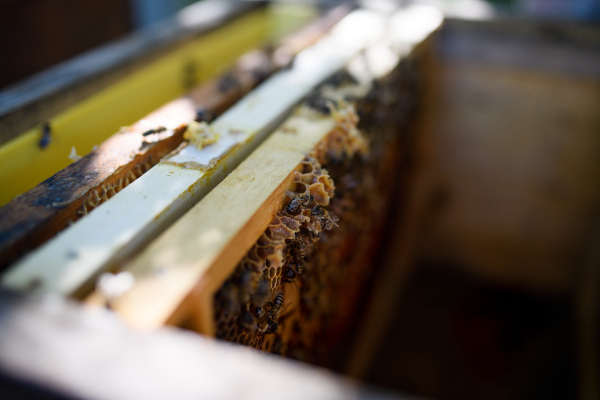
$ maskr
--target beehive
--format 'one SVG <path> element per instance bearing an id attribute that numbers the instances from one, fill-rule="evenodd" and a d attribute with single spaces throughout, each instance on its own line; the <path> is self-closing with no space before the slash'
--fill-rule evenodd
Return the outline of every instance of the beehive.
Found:
<path id="1" fill-rule="evenodd" d="M 214 315 L 218 338 L 232 341 L 266 351 L 319 364 L 329 364 L 334 356 L 332 347 L 356 318 L 355 311 L 363 300 L 368 284 L 376 269 L 374 262 L 389 200 L 391 171 L 398 162 L 399 129 L 403 120 L 399 114 L 410 111 L 408 105 L 397 99 L 411 89 L 399 77 L 407 65 L 403 65 L 383 81 L 376 83 L 366 96 L 355 97 L 359 85 L 344 71 L 331 78 L 317 91 L 309 95 L 296 114 L 314 116 L 317 112 L 324 118 L 335 118 L 336 126 L 301 163 L 270 224 L 215 296 Z M 359 125 L 358 109 L 364 122 Z"/>

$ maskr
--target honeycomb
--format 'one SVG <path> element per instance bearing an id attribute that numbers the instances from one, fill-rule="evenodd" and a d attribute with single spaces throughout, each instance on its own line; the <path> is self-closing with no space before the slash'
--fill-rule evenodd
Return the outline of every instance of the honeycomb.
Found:
<path id="1" fill-rule="evenodd" d="M 280 319 L 298 307 L 287 308 L 291 304 L 284 295 L 284 285 L 291 284 L 300 290 L 299 279 L 305 272 L 304 262 L 323 234 L 336 226 L 339 219 L 334 212 L 326 208 L 334 196 L 335 186 L 327 170 L 322 167 L 322 162 L 334 158 L 339 158 L 368 150 L 366 144 L 356 126 L 358 118 L 352 104 L 338 103 L 332 109 L 331 117 L 335 119 L 336 126 L 315 149 L 300 164 L 294 174 L 293 180 L 285 194 L 282 208 L 275 214 L 270 224 L 237 267 L 232 275 L 218 292 L 215 299 L 215 316 L 217 324 L 217 337 L 267 350 L 274 345 L 275 341 L 265 341 L 265 337 L 279 330 Z"/>
<path id="2" fill-rule="evenodd" d="M 120 178 L 113 183 L 105 183 L 98 187 L 92 189 L 88 192 L 80 210 L 78 210 L 78 214 L 85 215 L 98 206 L 112 197 L 124 188 L 137 179 L 151 168 L 153 164 L 152 158 L 151 158 L 145 162 L 135 165 L 123 178 Z"/>
<path id="3" fill-rule="evenodd" d="M 313 156 L 307 156 L 294 174 L 293 183 L 285 195 L 284 207 L 275 214 L 268 227 L 239 264 L 232 275 L 216 295 L 216 303 L 217 337 L 259 348 L 263 345 L 264 335 L 271 331 L 278 320 L 285 304 L 277 304 L 276 299 L 277 295 L 282 293 L 282 286 L 287 283 L 295 283 L 298 275 L 302 273 L 302 264 L 307 245 L 312 247 L 312 240 L 317 240 L 324 230 L 331 229 L 338 219 L 333 213 L 325 209 L 334 193 L 335 189 L 334 183 L 328 173 Z"/>
<path id="4" fill-rule="evenodd" d="M 301 164 L 283 200 L 281 209 L 277 211 L 268 227 L 215 296 L 215 319 L 218 338 L 235 342 L 269 352 L 340 370 L 347 344 L 352 340 L 351 333 L 361 322 L 360 316 L 370 285 L 378 269 L 378 249 L 385 235 L 395 181 L 399 179 L 395 172 L 405 158 L 401 148 L 407 144 L 407 136 L 403 135 L 414 101 L 409 97 L 414 90 L 413 68 L 405 61 L 389 76 L 373 85 L 372 89 L 361 98 L 352 98 L 345 89 L 357 84 L 345 75 L 326 81 L 322 87 L 307 97 L 300 112 L 334 119 L 337 125 Z"/>

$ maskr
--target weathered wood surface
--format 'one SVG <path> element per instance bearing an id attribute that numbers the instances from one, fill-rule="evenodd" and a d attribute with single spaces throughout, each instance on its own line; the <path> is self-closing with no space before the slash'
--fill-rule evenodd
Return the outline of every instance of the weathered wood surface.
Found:
<path id="1" fill-rule="evenodd" d="M 130 127 L 114 135 L 85 157 L 61 171 L 0 209 L 0 271 L 21 256 L 34 249 L 91 210 L 96 205 L 110 197 L 154 166 L 159 160 L 181 144 L 184 125 L 196 118 L 196 108 L 203 107 L 211 116 L 216 117 L 287 62 L 297 53 L 317 40 L 349 11 L 347 7 L 338 7 L 318 19 L 300 31 L 281 40 L 277 47 L 270 51 L 257 50 L 242 57 L 226 77 L 236 84 L 224 91 L 220 87 L 222 78 L 213 80 L 193 90 L 186 96 L 171 102 Z M 162 125 L 173 129 L 163 133 L 143 136 L 144 132 Z M 283 60 L 274 60 L 273 56 L 277 51 L 286 55 Z"/>
<path id="2" fill-rule="evenodd" d="M 7 376 L 47 388 L 70 398 L 125 399 L 244 399 L 393 399 L 406 398 L 362 386 L 323 369 L 262 354 L 245 347 L 218 342 L 187 331 L 171 328 L 164 328 L 151 332 L 136 331 L 126 326 L 110 311 L 102 310 L 92 311 L 59 296 L 51 295 L 35 298 L 25 298 L 0 290 L 0 370 Z"/>
<path id="3" fill-rule="evenodd" d="M 157 328 L 170 320 L 185 298 L 191 295 L 198 331 L 214 336 L 212 299 L 217 291 L 249 249 L 265 229 L 278 209 L 300 163 L 326 136 L 336 126 L 333 118 L 318 117 L 313 120 L 300 116 L 294 116 L 284 122 L 281 127 L 183 218 L 179 220 L 123 269 L 132 273 L 136 280 L 136 286 L 110 304 L 112 308 L 134 326 L 145 328 Z"/>
<path id="4" fill-rule="evenodd" d="M 197 205 L 171 227 L 123 269 L 132 273 L 136 281 L 134 288 L 110 303 L 111 307 L 122 315 L 135 327 L 154 328 L 169 323 L 178 324 L 184 316 L 194 315 L 195 328 L 199 331 L 210 335 L 214 334 L 212 302 L 215 293 L 266 227 L 276 209 L 281 206 L 280 202 L 298 164 L 325 136 L 334 121 L 320 120 L 313 121 L 304 117 L 294 116 L 287 121 L 247 159 Z M 369 54 L 356 60 L 367 65 L 377 65 L 376 69 L 367 67 L 362 70 L 362 81 L 369 82 L 388 73 L 396 66 L 400 56 L 410 51 L 412 47 L 438 27 L 442 16 L 426 14 L 427 18 L 423 21 L 424 37 L 411 42 L 404 37 L 394 37 L 385 61 L 394 60 L 386 63 Z M 392 18 L 414 16 L 415 9 L 399 11 Z M 102 295 L 97 292 L 87 301 L 103 304 Z"/>
<path id="5" fill-rule="evenodd" d="M 217 143 L 199 150 L 193 146 L 187 146 L 168 159 L 168 163 L 161 163 L 88 215 L 13 266 L 2 278 L 3 285 L 16 289 L 75 294 L 89 290 L 95 276 L 105 269 L 114 267 L 133 254 L 155 237 L 211 190 L 255 149 L 289 113 L 293 106 L 325 79 L 340 69 L 363 49 L 380 39 L 383 33 L 379 27 L 386 17 L 374 12 L 358 10 L 345 17 L 330 34 L 299 54 L 295 60 L 292 68 L 279 72 L 213 122 L 210 129 L 219 135 Z M 190 163 L 203 166 L 199 168 L 187 168 Z"/>

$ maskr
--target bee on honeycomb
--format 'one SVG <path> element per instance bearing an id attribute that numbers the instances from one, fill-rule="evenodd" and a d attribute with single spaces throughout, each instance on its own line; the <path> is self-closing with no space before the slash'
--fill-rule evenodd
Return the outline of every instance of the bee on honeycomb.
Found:
<path id="1" fill-rule="evenodd" d="M 358 119 L 353 105 L 342 101 L 330 107 L 330 117 L 336 121 L 336 126 L 317 147 L 314 151 L 301 162 L 285 195 L 281 209 L 275 213 L 269 225 L 215 296 L 215 315 L 218 338 L 236 342 L 266 351 L 272 350 L 285 356 L 288 338 L 293 334 L 291 327 L 296 326 L 301 312 L 324 315 L 323 310 L 328 309 L 324 288 L 327 284 L 327 277 L 315 271 L 305 276 L 307 268 L 304 261 L 314 266 L 313 258 L 318 259 L 318 255 L 314 254 L 325 231 L 333 230 L 339 219 L 332 209 L 328 209 L 336 188 L 333 180 L 322 164 L 368 152 L 368 145 L 356 127 Z M 293 284 L 300 294 L 298 305 L 284 298 L 286 284 Z M 234 308 L 230 303 L 234 296 L 238 302 Z M 234 287 L 237 297 L 230 293 Z M 318 314 L 315 309 L 322 309 Z"/>

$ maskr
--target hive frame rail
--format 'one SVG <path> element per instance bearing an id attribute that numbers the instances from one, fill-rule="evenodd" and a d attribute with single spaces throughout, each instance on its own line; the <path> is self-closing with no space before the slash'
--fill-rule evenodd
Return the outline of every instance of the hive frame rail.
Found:
<path id="1" fill-rule="evenodd" d="M 254 50 L 242 56 L 228 73 L 191 90 L 188 94 L 170 102 L 104 141 L 96 150 L 57 173 L 50 180 L 46 180 L 0 209 L 0 271 L 27 253 L 32 250 L 121 190 L 140 176 L 181 144 L 186 124 L 197 117 L 196 111 L 200 106 L 213 118 L 221 114 L 263 80 L 287 64 L 290 58 L 319 39 L 350 10 L 348 6 L 340 6 L 328 12 L 294 34 L 285 37 L 271 50 Z M 157 134 L 143 136 L 149 129 L 162 126 L 176 128 Z M 221 79 L 236 83 L 226 90 L 221 90 Z M 275 57 L 275 54 L 286 54 L 286 57 Z"/>
<path id="2" fill-rule="evenodd" d="M 350 59 L 369 46 L 381 40 L 387 17 L 374 11 L 357 10 L 347 16 L 324 38 L 298 55 L 291 69 L 276 74 L 215 121 L 210 128 L 221 136 L 216 143 L 201 150 L 188 146 L 170 158 L 169 163 L 161 163 L 91 213 L 18 263 L 2 277 L 2 285 L 9 288 L 40 293 L 56 292 L 68 295 L 81 295 L 89 291 L 94 279 L 101 271 L 114 267 L 140 249 L 209 192 L 229 173 L 246 158 L 288 113 L 295 104 L 326 78 L 342 68 Z M 191 164 L 207 166 L 199 169 L 185 168 Z"/>
<path id="3" fill-rule="evenodd" d="M 166 323 L 180 324 L 191 315 L 195 330 L 208 335 L 214 335 L 213 296 L 249 249 L 267 227 L 275 211 L 280 209 L 284 192 L 292 181 L 298 165 L 327 135 L 336 124 L 332 117 L 313 120 L 295 114 L 289 118 L 236 169 L 180 220 L 173 225 L 122 269 L 132 274 L 136 282 L 133 288 L 110 303 L 111 308 L 132 325 L 141 328 L 155 328 Z M 350 62 L 350 68 L 363 84 L 355 94 L 360 97 L 367 93 L 374 79 L 387 75 L 397 64 L 402 57 L 407 55 L 441 24 L 442 17 L 434 12 L 428 16 L 430 23 L 419 38 L 413 41 L 399 40 L 376 44 Z M 97 291 L 86 300 L 95 305 L 105 305 L 102 293 Z M 395 13 L 394 18 L 413 17 L 413 9 Z M 381 64 L 381 53 L 386 54 L 387 63 Z"/>

